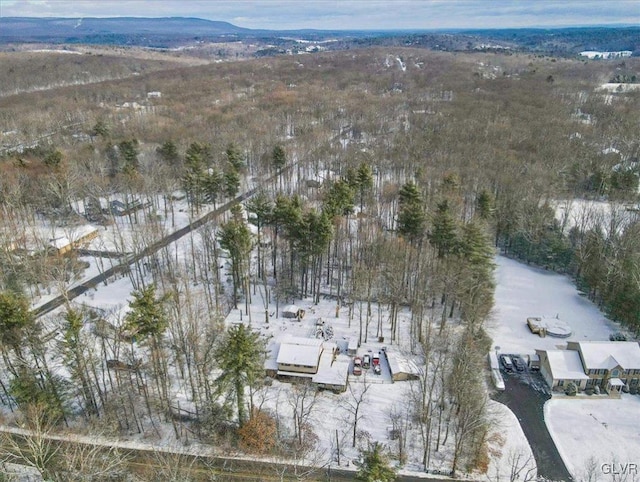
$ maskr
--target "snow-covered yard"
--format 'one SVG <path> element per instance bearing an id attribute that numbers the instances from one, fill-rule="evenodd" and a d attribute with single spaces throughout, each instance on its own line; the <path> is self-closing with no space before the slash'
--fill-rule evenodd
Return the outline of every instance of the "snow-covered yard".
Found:
<path id="1" fill-rule="evenodd" d="M 509 408 L 499 402 L 491 401 L 489 407 L 494 424 L 493 430 L 488 438 L 491 460 L 486 476 L 487 480 L 499 482 L 510 480 L 513 473 L 519 470 L 519 476 L 515 480 L 527 480 L 527 478 L 536 474 L 536 464 L 530 447 L 517 418 Z"/>
<path id="2" fill-rule="evenodd" d="M 620 327 L 609 319 L 592 303 L 578 292 L 570 278 L 523 264 L 500 255 L 496 260 L 497 264 L 496 277 L 497 284 L 494 317 L 489 329 L 495 345 L 503 352 L 529 354 L 536 349 L 564 348 L 567 341 L 607 341 L 611 332 L 619 331 Z M 579 399 L 557 396 L 545 404 L 545 422 L 568 469 L 577 480 L 638 480 L 639 473 L 626 479 L 613 479 L 611 474 L 604 473 L 612 464 L 636 463 L 640 472 L 640 397 L 623 394 L 621 399 Z M 569 338 L 563 339 L 550 337 L 542 338 L 531 333 L 525 323 L 528 316 L 557 316 L 571 324 L 573 333 Z M 590 466 L 592 478 L 587 477 Z"/>
<path id="3" fill-rule="evenodd" d="M 611 480 L 640 480 L 640 422 L 638 416 L 640 412 L 640 396 L 623 394 L 621 399 L 582 399 L 556 398 L 548 401 L 545 406 L 545 419 L 552 437 L 568 469 L 576 480 L 604 481 Z M 624 478 L 622 473 L 615 479 L 611 473 L 607 474 L 612 463 L 619 473 L 628 464 L 628 477 Z"/>
<path id="4" fill-rule="evenodd" d="M 489 326 L 489 333 L 493 340 L 494 346 L 499 346 L 501 352 L 510 353 L 533 354 L 536 349 L 547 349 L 564 348 L 567 341 L 608 341 L 610 334 L 619 330 L 619 326 L 606 318 L 593 303 L 579 293 L 571 279 L 553 272 L 529 266 L 503 256 L 497 256 L 495 305 L 493 319 Z M 571 336 L 563 339 L 551 337 L 542 338 L 531 333 L 526 323 L 526 318 L 535 316 L 558 317 L 569 324 L 573 332 Z"/>

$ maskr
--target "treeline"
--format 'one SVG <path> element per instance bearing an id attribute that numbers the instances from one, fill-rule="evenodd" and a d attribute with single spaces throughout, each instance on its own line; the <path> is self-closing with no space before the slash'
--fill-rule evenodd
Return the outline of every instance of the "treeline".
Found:
<path id="1" fill-rule="evenodd" d="M 575 201 L 586 205 L 576 207 L 575 203 L 558 203 L 553 207 L 549 204 L 526 204 L 510 207 L 511 216 L 502 218 L 498 222 L 498 233 L 496 242 L 506 254 L 543 267 L 568 274 L 575 278 L 577 286 L 612 319 L 619 322 L 637 336 L 640 334 L 640 295 L 639 272 L 640 246 L 638 239 L 640 224 L 637 208 L 611 202 L 607 207 L 586 201 Z M 559 216 L 556 212 L 561 206 L 565 212 Z"/>

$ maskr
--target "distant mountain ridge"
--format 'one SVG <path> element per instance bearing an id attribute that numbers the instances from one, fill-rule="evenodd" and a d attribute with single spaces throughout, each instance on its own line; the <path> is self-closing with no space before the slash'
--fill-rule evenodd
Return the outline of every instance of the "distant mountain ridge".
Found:
<path id="1" fill-rule="evenodd" d="M 230 40 L 245 40 L 262 45 L 259 55 L 275 55 L 304 49 L 306 44 L 298 43 L 296 38 L 317 41 L 331 39 L 333 43 L 323 45 L 323 49 L 339 50 L 356 47 L 377 46 L 410 46 L 450 51 L 504 50 L 543 53 L 551 55 L 574 55 L 583 50 L 617 51 L 622 50 L 632 51 L 634 56 L 640 56 L 640 26 L 595 27 L 496 29 L 463 29 L 408 31 L 404 30 L 362 31 L 311 30 L 307 29 L 282 31 L 272 30 L 257 30 L 239 27 L 227 22 L 188 17 L 149 18 L 145 17 L 66 18 L 0 17 L 0 44 L 29 43 L 113 45 L 164 48 L 192 44 L 203 41 L 226 42 Z"/>
<path id="2" fill-rule="evenodd" d="M 100 18 L 45 18 L 23 17 L 0 17 L 0 40 L 5 41 L 29 42 L 44 41 L 80 41 L 98 37 L 121 36 L 156 36 L 160 37 L 173 36 L 193 37 L 200 36 L 242 35 L 254 31 L 239 27 L 227 22 L 206 20 L 197 18 L 174 17 L 156 18 L 124 17 Z"/>

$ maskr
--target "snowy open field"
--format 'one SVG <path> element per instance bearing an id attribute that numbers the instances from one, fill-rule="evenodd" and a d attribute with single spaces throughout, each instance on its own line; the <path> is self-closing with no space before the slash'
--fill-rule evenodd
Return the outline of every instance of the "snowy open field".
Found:
<path id="1" fill-rule="evenodd" d="M 610 333 L 619 331 L 619 327 L 616 323 L 609 321 L 601 311 L 585 297 L 580 294 L 570 278 L 545 270 L 529 266 L 502 256 L 497 257 L 495 305 L 493 319 L 489 326 L 489 334 L 493 337 L 494 346 L 499 346 L 501 352 L 511 353 L 532 354 L 538 349 L 554 349 L 558 347 L 564 348 L 567 341 L 608 341 Z M 526 318 L 535 316 L 558 317 L 570 324 L 573 334 L 567 339 L 548 337 L 543 338 L 531 333 L 526 323 Z"/>
<path id="2" fill-rule="evenodd" d="M 606 201 L 575 199 L 569 200 L 558 200 L 553 202 L 556 218 L 563 228 L 563 233 L 568 234 L 571 228 L 576 227 L 582 231 L 586 231 L 599 226 L 605 234 L 612 229 L 619 233 L 630 223 L 638 220 L 639 212 L 637 206 Z"/>
<path id="3" fill-rule="evenodd" d="M 603 481 L 626 480 L 630 482 L 640 480 L 640 424 L 638 420 L 640 412 L 640 397 L 636 395 L 623 395 L 621 399 L 602 399 L 596 400 L 559 398 L 548 401 L 545 406 L 545 417 L 549 430 L 568 469 L 576 480 Z M 602 465 L 616 463 L 619 472 L 624 464 L 636 464 L 635 474 L 631 469 L 628 478 L 623 478 L 621 473 L 618 478 L 606 473 L 607 467 Z M 590 466 L 593 472 L 589 474 Z"/>

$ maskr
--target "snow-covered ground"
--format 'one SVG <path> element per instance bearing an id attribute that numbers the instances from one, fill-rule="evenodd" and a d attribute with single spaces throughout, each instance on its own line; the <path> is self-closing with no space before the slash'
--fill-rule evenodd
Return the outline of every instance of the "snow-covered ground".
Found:
<path id="1" fill-rule="evenodd" d="M 486 476 L 487 480 L 499 482 L 511 480 L 512 471 L 520 469 L 520 476 L 516 480 L 526 480 L 530 477 L 536 478 L 536 466 L 532 451 L 519 423 L 517 418 L 509 408 L 499 402 L 491 401 L 489 408 L 494 424 L 493 429 L 488 438 L 489 448 L 491 455 L 491 461 Z"/>
<path id="2" fill-rule="evenodd" d="M 630 482 L 640 480 L 640 423 L 638 417 L 640 413 L 640 396 L 623 394 L 621 399 L 582 399 L 554 398 L 545 404 L 545 419 L 552 437 L 569 471 L 576 480 L 603 481 L 626 480 Z M 624 478 L 622 473 L 615 478 L 609 473 L 612 463 L 620 473 L 626 465 L 628 469 L 628 477 Z"/>
<path id="3" fill-rule="evenodd" d="M 605 315 L 585 297 L 580 294 L 570 278 L 553 272 L 529 266 L 503 256 L 497 256 L 495 305 L 493 319 L 490 325 L 489 332 L 493 339 L 494 346 L 499 346 L 501 352 L 511 353 L 532 354 L 538 349 L 553 349 L 566 346 L 566 341 L 608 341 L 610 334 L 620 330 L 618 325 L 606 319 Z M 526 323 L 526 318 L 534 316 L 557 317 L 570 324 L 573 334 L 567 339 L 548 337 L 543 338 L 531 333 Z"/>
<path id="4" fill-rule="evenodd" d="M 611 92 L 628 92 L 635 91 L 640 89 L 640 84 L 626 83 L 605 83 L 600 86 L 598 90 L 601 90 Z"/>
<path id="5" fill-rule="evenodd" d="M 579 293 L 569 278 L 522 264 L 499 255 L 496 259 L 496 304 L 489 332 L 500 351 L 514 353 L 533 353 L 536 348 L 554 348 L 565 344 L 567 339 L 541 338 L 530 333 L 525 321 L 528 316 L 558 316 L 572 325 L 573 334 L 568 340 L 607 340 L 610 333 L 620 329 L 607 319 L 597 308 Z M 331 342 L 357 337 L 360 313 L 358 303 L 354 305 L 353 319 L 349 322 L 348 307 L 341 307 L 336 317 L 336 301 L 329 297 L 315 305 L 309 300 L 297 300 L 298 305 L 308 312 L 302 321 L 292 321 L 276 315 L 273 299 L 268 309 L 273 315 L 265 323 L 264 292 L 261 286 L 255 286 L 251 311 L 251 326 L 273 341 L 287 335 L 314 336 L 317 319 L 322 318 L 333 331 Z M 388 437 L 392 425 L 390 415 L 394 409 L 402 411 L 411 386 L 410 382 L 391 383 L 389 373 L 377 376 L 368 370 L 362 377 L 349 376 L 356 397 L 367 386 L 367 392 L 363 401 L 364 416 L 359 423 L 357 445 L 365 446 L 367 441 L 379 441 L 396 451 L 398 443 Z M 343 465 L 358 457 L 358 447 L 352 449 L 346 402 L 355 395 L 349 392 L 342 394 L 321 391 L 317 396 L 316 407 L 312 420 L 318 440 L 317 459 L 325 462 L 335 454 L 337 432 Z M 529 461 L 531 451 L 515 416 L 505 406 L 490 402 L 496 426 L 489 440 L 491 462 L 487 476 L 492 480 L 507 480 L 513 462 Z M 109 280 L 109 285 L 101 285 L 75 301 L 106 309 L 125 310 L 132 288 L 129 277 Z M 376 335 L 377 309 L 375 305 L 367 339 L 357 353 L 376 352 L 384 346 L 397 353 L 410 356 L 408 342 L 409 313 L 405 310 L 400 312 L 400 343 L 389 344 L 389 332 L 383 333 L 387 342 L 379 342 Z M 291 384 L 275 381 L 264 395 L 263 405 L 291 419 Z M 172 245 L 176 259 L 186 259 L 191 248 L 190 239 L 199 242 L 199 233 L 191 233 Z M 432 468 L 448 469 L 450 452 L 445 449 L 433 455 Z M 407 451 L 419 450 L 420 442 L 418 432 L 414 426 L 407 441 Z M 416 454 L 403 469 L 408 472 L 422 473 Z M 188 212 L 177 210 L 176 229 L 189 222 Z M 573 423 L 568 431 L 561 425 L 553 429 L 558 440 L 572 433 Z M 226 321 L 227 325 L 240 322 L 240 309 L 232 311 Z M 88 258 L 92 266 L 84 276 L 97 274 L 96 260 Z M 590 411 L 598 418 L 599 403 L 620 401 L 593 400 L 597 407 Z M 101 237 L 109 239 L 117 233 L 114 229 L 107 229 Z M 555 417 L 556 405 L 552 404 L 547 408 L 550 419 Z M 384 309 L 380 314 L 386 331 L 388 314 Z M 99 240 L 92 242 L 94 248 L 105 248 Z M 249 318 L 245 312 L 241 320 L 246 324 Z M 175 393 L 182 401 L 185 394 Z M 573 460 L 574 452 L 569 452 L 568 456 Z M 562 403 L 573 403 L 577 400 L 569 400 Z"/>
<path id="6" fill-rule="evenodd" d="M 544 349 L 564 348 L 567 341 L 578 341 L 591 340 L 607 341 L 610 333 L 619 331 L 620 327 L 606 318 L 592 303 L 578 292 L 571 279 L 565 276 L 526 265 L 502 256 L 498 256 L 496 274 L 497 282 L 494 318 L 488 331 L 501 352 L 529 354 L 537 348 Z M 580 399 L 556 396 L 545 405 L 545 419 L 550 432 L 568 469 L 577 480 L 640 480 L 640 397 L 623 394 L 621 399 Z M 531 333 L 526 324 L 527 316 L 558 316 L 572 326 L 573 334 L 567 339 L 549 337 L 541 338 Z M 611 474 L 603 473 L 613 464 L 637 463 L 638 471 L 635 477 L 613 479 Z M 587 473 L 590 465 L 592 469 L 591 479 Z"/>
<path id="7" fill-rule="evenodd" d="M 633 52 L 628 50 L 621 51 L 583 51 L 579 54 L 590 59 L 608 59 L 630 57 Z"/>
<path id="8" fill-rule="evenodd" d="M 397 452 L 397 441 L 391 440 L 389 434 L 392 424 L 390 413 L 407 414 L 407 398 L 411 389 L 411 382 L 391 382 L 388 368 L 382 359 L 383 375 L 374 375 L 372 370 L 366 370 L 360 378 L 349 374 L 351 390 L 339 395 L 328 391 L 318 393 L 311 421 L 318 439 L 317 451 L 308 461 L 325 463 L 333 458 L 335 464 L 336 445 L 340 445 L 341 465 L 345 466 L 358 457 L 359 449 L 374 441 L 380 442 Z M 269 323 L 266 323 L 264 301 L 266 295 L 262 286 L 254 287 L 250 310 L 252 328 L 271 340 L 281 339 L 289 335 L 308 337 L 314 337 L 318 318 L 324 320 L 325 328 L 331 326 L 333 334 L 329 341 L 341 341 L 347 338 L 357 339 L 359 328 L 360 306 L 355 304 L 351 323 L 347 307 L 341 307 L 336 317 L 336 301 L 331 298 L 322 299 L 317 306 L 309 300 L 297 300 L 298 306 L 306 310 L 306 316 L 300 321 L 283 318 L 281 304 L 277 314 L 274 302 L 269 305 Z M 529 460 L 531 451 L 516 418 L 506 407 L 490 401 L 492 418 L 495 422 L 495 427 L 489 439 L 491 459 L 488 475 L 493 480 L 506 480 L 516 456 L 520 462 Z M 125 310 L 132 288 L 128 276 L 109 281 L 108 286 L 101 285 L 75 301 L 117 312 Z M 403 310 L 400 314 L 400 343 L 389 344 L 387 313 L 384 307 L 380 314 L 383 318 L 385 342 L 378 341 L 376 330 L 378 311 L 374 303 L 372 320 L 366 340 L 358 350 L 358 354 L 378 352 L 383 346 L 401 355 L 412 356 L 408 351 L 409 311 Z M 257 402 L 288 420 L 292 419 L 291 384 L 274 380 L 271 386 L 257 395 Z M 345 405 L 357 398 L 366 387 L 367 391 L 362 405 L 364 417 L 359 421 L 356 448 L 352 447 L 351 415 Z M 431 468 L 446 470 L 450 468 L 450 447 L 445 447 L 433 454 Z M 226 325 L 250 321 L 242 303 L 237 310 L 232 310 L 226 320 Z M 409 433 L 406 449 L 411 452 L 420 448 L 419 434 L 415 426 Z M 418 456 L 415 452 L 403 469 L 407 473 L 422 473 Z M 189 235 L 176 243 L 175 251 L 181 259 L 189 249 Z M 188 403 L 187 397 L 181 393 L 175 394 L 182 402 Z"/>
<path id="9" fill-rule="evenodd" d="M 606 235 L 612 229 L 619 233 L 630 223 L 638 219 L 639 214 L 636 206 L 606 201 L 575 199 L 569 200 L 561 200 L 555 201 L 552 205 L 555 211 L 555 216 L 563 228 L 563 232 L 567 235 L 572 227 L 576 227 L 583 231 L 599 226 Z"/>

